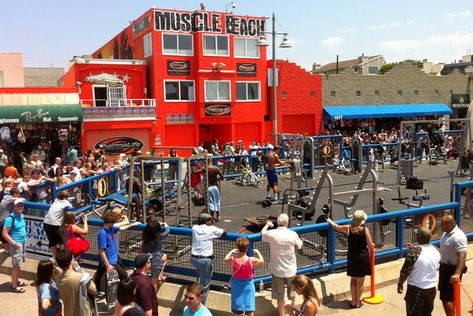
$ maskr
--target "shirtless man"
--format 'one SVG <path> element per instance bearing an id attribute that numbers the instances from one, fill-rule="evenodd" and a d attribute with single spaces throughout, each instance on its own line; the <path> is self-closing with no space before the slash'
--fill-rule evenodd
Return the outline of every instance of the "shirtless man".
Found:
<path id="1" fill-rule="evenodd" d="M 274 151 L 271 151 L 268 157 L 267 169 L 266 170 L 268 183 L 267 184 L 267 197 L 269 198 L 271 197 L 270 190 L 272 187 L 274 195 L 273 201 L 277 201 L 278 199 L 278 177 L 276 171 L 276 164 L 286 165 L 285 164 L 285 162 L 281 161 L 279 157 L 279 146 L 275 146 L 273 150 Z"/>

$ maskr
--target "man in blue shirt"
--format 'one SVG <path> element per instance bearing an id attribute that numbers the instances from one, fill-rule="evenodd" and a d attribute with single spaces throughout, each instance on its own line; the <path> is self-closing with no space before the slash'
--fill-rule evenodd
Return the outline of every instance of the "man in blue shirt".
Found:
<path id="1" fill-rule="evenodd" d="M 23 293 L 26 291 L 23 287 L 27 285 L 25 282 L 21 282 L 18 280 L 21 264 L 25 262 L 25 245 L 27 237 L 26 230 L 26 226 L 23 214 L 23 209 L 25 200 L 22 198 L 17 198 L 14 202 L 14 212 L 5 219 L 4 228 L 2 232 L 3 236 L 9 245 L 9 248 L 12 259 L 11 286 L 12 290 L 17 293 Z"/>
<path id="2" fill-rule="evenodd" d="M 126 215 L 122 215 L 119 209 L 105 213 L 103 216 L 104 225 L 99 231 L 97 240 L 99 257 L 99 266 L 94 280 L 95 284 L 100 285 L 100 281 L 104 273 L 108 271 L 111 275 L 115 270 L 118 274 L 121 281 L 128 276 L 124 266 L 119 256 L 115 235 L 118 231 L 128 228 L 124 225 L 130 224 Z M 121 222 L 117 221 L 121 218 Z"/>

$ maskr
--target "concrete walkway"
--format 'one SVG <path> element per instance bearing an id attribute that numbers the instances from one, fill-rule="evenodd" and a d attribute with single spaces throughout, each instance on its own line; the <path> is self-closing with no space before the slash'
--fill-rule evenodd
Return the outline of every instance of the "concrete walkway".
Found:
<path id="1" fill-rule="evenodd" d="M 397 294 L 396 289 L 396 285 L 393 284 L 377 290 L 377 294 L 381 295 L 384 299 L 384 303 L 377 305 L 366 305 L 358 309 L 350 309 L 348 306 L 348 300 L 346 299 L 333 302 L 321 307 L 320 311 L 320 315 L 355 315 L 372 316 L 387 315 L 392 316 L 401 315 L 405 315 L 404 310 L 405 306 L 402 295 Z M 35 287 L 32 285 L 26 287 L 26 292 L 21 294 L 15 294 L 10 291 L 10 275 L 0 273 L 0 315 L 13 315 L 18 316 L 37 315 L 37 299 Z M 463 287 L 473 295 L 473 260 L 468 261 L 469 272 L 465 276 L 463 282 Z M 462 315 L 467 316 L 472 307 L 471 302 L 463 292 L 462 294 Z M 159 315 L 182 315 L 178 309 L 173 309 L 159 306 Z M 437 296 L 435 303 L 435 308 L 432 315 L 444 315 L 441 303 Z M 99 308 L 102 312 L 101 315 L 106 315 L 104 301 L 99 302 Z M 266 311 L 262 313 L 256 312 L 256 315 L 266 316 L 275 314 L 275 309 L 273 313 Z M 220 313 L 214 313 L 214 315 L 220 315 Z M 346 287 L 350 286 L 347 282 Z M 32 281 L 27 282 L 32 284 Z"/>

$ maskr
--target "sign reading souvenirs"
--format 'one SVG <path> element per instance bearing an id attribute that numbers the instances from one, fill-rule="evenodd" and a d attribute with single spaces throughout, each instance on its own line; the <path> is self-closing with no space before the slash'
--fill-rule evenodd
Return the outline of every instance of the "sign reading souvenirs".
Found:
<path id="1" fill-rule="evenodd" d="M 231 108 L 230 104 L 206 104 L 205 107 L 205 112 L 206 116 L 226 116 L 231 115 Z"/>
<path id="2" fill-rule="evenodd" d="M 257 37 L 265 31 L 266 18 L 244 17 L 230 15 L 226 15 L 222 20 L 222 14 L 218 13 L 197 11 L 193 12 L 181 12 L 161 10 L 154 10 L 155 20 L 155 29 L 162 31 L 187 32 L 201 32 L 224 33 L 243 36 Z"/>
<path id="3" fill-rule="evenodd" d="M 256 77 L 256 71 L 257 67 L 255 63 L 237 63 L 237 75 L 240 76 L 252 77 Z"/>
<path id="4" fill-rule="evenodd" d="M 76 123 L 82 121 L 82 110 L 80 104 L 67 104 L 62 105 L 46 105 L 16 106 L 18 105 L 4 106 L 0 106 L 0 124 L 21 123 Z"/>
<path id="5" fill-rule="evenodd" d="M 102 148 L 105 152 L 105 154 L 112 155 L 117 155 L 122 153 L 127 154 L 131 154 L 139 150 L 144 146 L 143 142 L 137 139 L 131 137 L 119 136 L 115 136 L 117 137 L 112 137 L 104 139 L 95 144 L 93 148 Z"/>
<path id="6" fill-rule="evenodd" d="M 168 74 L 177 75 L 187 75 L 191 73 L 190 66 L 190 61 L 178 61 L 168 60 L 167 63 L 167 70 Z"/>
<path id="7" fill-rule="evenodd" d="M 452 94 L 451 97 L 451 107 L 454 108 L 468 108 L 470 103 L 470 95 L 468 94 Z"/>

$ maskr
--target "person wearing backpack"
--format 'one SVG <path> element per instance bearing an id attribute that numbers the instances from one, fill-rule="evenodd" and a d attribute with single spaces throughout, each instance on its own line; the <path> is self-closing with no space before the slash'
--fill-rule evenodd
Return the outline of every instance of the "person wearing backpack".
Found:
<path id="1" fill-rule="evenodd" d="M 14 212 L 5 219 L 4 226 L 2 232 L 4 239 L 8 242 L 10 249 L 9 248 L 12 259 L 11 286 L 13 292 L 18 293 L 24 293 L 25 291 L 24 286 L 28 285 L 24 282 L 18 280 L 21 265 L 25 262 L 25 245 L 27 237 L 25 220 L 23 214 L 23 209 L 25 200 L 22 198 L 17 198 L 14 203 Z"/>

